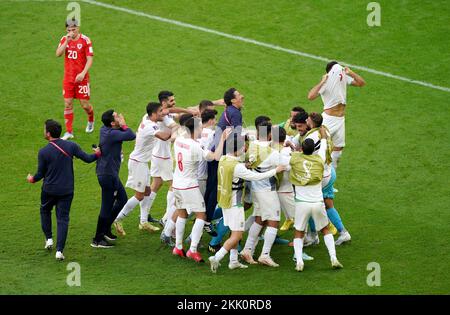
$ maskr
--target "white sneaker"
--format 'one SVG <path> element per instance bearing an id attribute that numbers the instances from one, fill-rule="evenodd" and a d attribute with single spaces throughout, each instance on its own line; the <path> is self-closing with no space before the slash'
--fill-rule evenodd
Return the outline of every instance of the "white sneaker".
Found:
<path id="1" fill-rule="evenodd" d="M 50 251 L 52 250 L 53 246 L 53 241 L 50 237 L 50 239 L 47 239 L 45 245 L 44 249 L 46 249 Z"/>
<path id="2" fill-rule="evenodd" d="M 304 252 L 302 254 L 302 260 L 305 261 L 313 261 L 314 259 L 314 257 L 310 256 Z M 296 257 L 294 253 L 292 260 L 293 259 L 294 262 L 296 262 Z"/>
<path id="3" fill-rule="evenodd" d="M 243 264 L 238 261 L 234 261 L 229 263 L 228 267 L 230 270 L 239 269 L 243 269 L 248 268 L 248 266 Z"/>
<path id="4" fill-rule="evenodd" d="M 346 242 L 347 242 L 351 241 L 351 237 L 348 231 L 345 231 L 344 233 L 343 231 L 335 242 L 335 245 L 338 246 Z"/>
<path id="5" fill-rule="evenodd" d="M 280 267 L 278 266 L 280 265 L 273 261 L 273 260 L 269 255 L 262 255 L 258 258 L 258 262 L 265 265 L 272 267 Z"/>
<path id="6" fill-rule="evenodd" d="M 338 260 L 336 257 L 332 257 L 331 260 L 331 264 L 333 269 L 342 269 L 343 267 L 343 266 Z"/>
<path id="7" fill-rule="evenodd" d="M 55 256 L 56 260 L 57 260 L 61 261 L 65 259 L 65 258 L 62 252 L 61 251 L 57 251 Z"/>
<path id="8" fill-rule="evenodd" d="M 74 135 L 72 133 L 66 132 L 65 133 L 61 139 L 66 140 L 73 138 L 74 138 Z"/>
<path id="9" fill-rule="evenodd" d="M 338 189 L 334 188 L 333 187 L 333 191 L 334 193 L 338 193 L 340 191 Z"/>
<path id="10" fill-rule="evenodd" d="M 210 256 L 208 259 L 210 263 L 211 268 L 210 266 L 212 272 L 215 273 L 216 273 L 218 268 L 220 265 L 220 264 L 215 258 L 215 256 Z"/>
<path id="11" fill-rule="evenodd" d="M 247 249 L 243 249 L 240 253 L 241 258 L 247 263 L 250 264 L 257 264 L 257 263 L 253 258 L 252 252 L 251 251 Z"/>
<path id="12" fill-rule="evenodd" d="M 304 267 L 304 263 L 302 262 L 298 263 L 297 262 L 295 269 L 296 271 L 301 272 L 303 271 Z"/>
<path id="13" fill-rule="evenodd" d="M 85 132 L 88 133 L 92 133 L 94 130 L 94 122 L 88 122 L 87 125 Z"/>
<path id="14" fill-rule="evenodd" d="M 316 233 L 315 235 L 311 237 L 311 235 L 307 235 L 307 237 L 305 237 L 304 245 L 302 246 L 306 247 L 314 245 L 318 245 L 320 242 L 320 240 L 318 234 Z"/>

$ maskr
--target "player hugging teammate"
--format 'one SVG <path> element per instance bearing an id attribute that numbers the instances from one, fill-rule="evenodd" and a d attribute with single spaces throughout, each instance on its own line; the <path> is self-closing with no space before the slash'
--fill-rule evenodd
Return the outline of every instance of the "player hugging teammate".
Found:
<path id="1" fill-rule="evenodd" d="M 343 268 L 336 256 L 335 247 L 350 241 L 351 237 L 334 204 L 336 171 L 345 143 L 345 110 L 347 106 L 347 85 L 363 87 L 365 80 L 353 71 L 334 61 L 326 65 L 326 73 L 320 82 L 309 91 L 308 99 L 313 100 L 320 95 L 323 102 L 323 113 L 308 113 L 300 106 L 292 107 L 285 122 L 273 126 L 270 117 L 259 115 L 255 121 L 256 137 L 252 138 L 242 126 L 243 95 L 233 88 L 226 91 L 223 99 L 213 101 L 203 100 L 199 105 L 186 108 L 176 107 L 174 92 L 162 91 L 158 94 L 158 102 L 149 102 L 137 129 L 135 146 L 128 159 L 128 178 L 126 186 L 135 191 L 115 217 L 114 227 L 121 238 L 126 235 L 122 222 L 135 207 L 140 206 L 138 229 L 152 233 L 160 229 L 149 222 L 157 222 L 164 227 L 160 237 L 162 242 L 171 248 L 173 255 L 200 263 L 204 262 L 201 254 L 203 231 L 216 237 L 207 249 L 215 255 L 208 258 L 212 272 L 216 273 L 223 258 L 229 253 L 229 269 L 241 269 L 260 264 L 275 268 L 279 266 L 271 256 L 272 246 L 283 241 L 277 235 L 279 231 L 295 230 L 293 239 L 295 270 L 303 271 L 306 260 L 314 259 L 304 253 L 303 247 L 319 244 L 318 231 L 322 232 L 324 242 L 329 254 L 332 268 Z M 89 38 L 80 33 L 78 21 L 70 20 L 66 22 L 67 35 L 63 36 L 56 51 L 57 56 L 65 56 L 63 91 L 65 106 L 64 114 L 66 130 L 62 140 L 73 139 L 73 99 L 78 99 L 88 117 L 86 133 L 94 132 L 94 112 L 90 101 L 89 71 L 93 61 L 93 48 Z M 151 218 L 150 212 L 157 193 L 165 181 L 169 185 L 166 212 L 162 221 Z M 95 240 L 94 248 L 111 248 L 117 237 L 108 231 L 108 238 Z M 184 250 L 184 233 L 190 218 L 194 219 L 192 231 L 187 240 L 190 244 L 188 252 Z M 255 260 L 253 256 L 260 238 L 264 241 L 259 257 Z M 225 106 L 222 116 L 216 120 L 216 105 Z M 246 221 L 245 211 L 252 207 L 253 211 Z M 241 244 L 245 231 L 249 231 L 245 243 Z M 219 221 L 216 234 L 213 223 Z M 285 221 L 278 229 L 283 214 Z M 332 236 L 339 233 L 336 243 Z M 229 237 L 221 244 L 229 230 Z M 239 262 L 239 255 L 246 264 Z"/>

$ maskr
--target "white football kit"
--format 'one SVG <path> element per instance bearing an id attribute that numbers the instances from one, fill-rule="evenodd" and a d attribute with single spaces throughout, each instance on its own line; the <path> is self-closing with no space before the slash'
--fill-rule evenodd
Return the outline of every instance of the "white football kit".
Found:
<path id="1" fill-rule="evenodd" d="M 215 130 L 210 128 L 203 128 L 201 135 L 201 137 L 199 140 L 200 145 L 205 149 L 210 150 L 214 141 L 214 138 Z M 203 196 L 206 190 L 206 184 L 208 175 L 207 168 L 207 161 L 205 160 L 201 160 L 199 164 L 198 174 L 199 186 L 199 187 L 202 194 Z"/>
<path id="2" fill-rule="evenodd" d="M 136 191 L 141 192 L 145 192 L 145 187 L 150 185 L 150 174 L 148 164 L 151 159 L 154 146 L 157 139 L 155 135 L 159 130 L 158 124 L 148 119 L 148 115 L 145 115 L 142 120 L 136 132 L 136 140 L 134 149 L 129 157 L 128 168 L 128 178 L 125 186 L 131 188 Z"/>
<path id="3" fill-rule="evenodd" d="M 169 181 L 173 179 L 173 162 L 171 154 L 171 141 L 163 141 L 159 139 L 156 139 L 152 154 L 151 165 L 150 174 L 151 172 L 151 177 L 161 177 L 163 181 Z M 175 123 L 173 119 L 170 115 L 165 115 L 162 122 L 158 122 L 158 126 L 160 130 L 165 131 L 170 131 L 169 127 Z"/>
<path id="4" fill-rule="evenodd" d="M 254 208 L 253 216 L 260 216 L 263 221 L 269 220 L 274 221 L 280 221 L 280 213 L 281 207 L 276 188 L 276 180 L 275 176 L 270 178 L 251 182 L 251 190 L 253 202 L 253 210 Z M 280 163 L 280 153 L 276 150 L 272 150 L 268 157 L 258 165 L 258 166 L 255 170 L 260 173 L 275 169 Z M 269 147 L 271 143 L 270 141 L 263 141 L 255 140 L 253 144 L 263 147 Z M 250 161 L 253 156 L 249 156 Z"/>
<path id="5" fill-rule="evenodd" d="M 173 188 L 175 200 L 175 205 L 177 209 L 186 209 L 187 213 L 196 212 L 205 212 L 205 203 L 199 187 L 198 174 L 199 164 L 201 160 L 206 160 L 209 152 L 209 150 L 202 148 L 201 144 L 191 138 L 178 137 L 174 142 L 175 170 L 173 176 Z"/>
<path id="6" fill-rule="evenodd" d="M 319 91 L 324 105 L 324 110 L 331 108 L 340 104 L 346 104 L 347 90 L 347 85 L 350 85 L 355 80 L 351 77 L 346 75 L 343 67 L 336 63 L 329 72 L 327 81 L 321 88 Z M 345 117 L 341 117 L 331 116 L 325 113 L 322 113 L 323 119 L 323 123 L 330 131 L 333 142 L 336 147 L 345 147 Z"/>

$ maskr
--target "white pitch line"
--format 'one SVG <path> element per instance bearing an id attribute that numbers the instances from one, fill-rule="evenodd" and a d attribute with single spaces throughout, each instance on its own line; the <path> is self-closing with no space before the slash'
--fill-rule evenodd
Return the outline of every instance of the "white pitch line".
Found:
<path id="1" fill-rule="evenodd" d="M 134 15 L 148 18 L 154 20 L 200 31 L 239 41 L 253 44 L 259 46 L 268 48 L 279 51 L 285 52 L 290 54 L 330 63 L 331 59 L 283 47 L 266 43 L 251 39 L 222 32 L 195 25 L 161 17 L 130 9 L 97 1 L 93 0 L 82 0 L 83 2 L 102 7 Z M 450 92 L 450 88 L 436 85 L 423 81 L 415 80 L 389 73 L 372 69 L 367 67 L 350 64 L 342 61 L 341 63 L 355 69 L 394 79 L 443 91 Z"/>

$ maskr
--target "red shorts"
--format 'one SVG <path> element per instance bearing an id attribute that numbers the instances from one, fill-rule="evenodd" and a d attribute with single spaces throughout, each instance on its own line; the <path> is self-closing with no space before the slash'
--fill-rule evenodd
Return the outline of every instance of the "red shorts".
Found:
<path id="1" fill-rule="evenodd" d="M 73 98 L 78 99 L 89 100 L 90 98 L 90 89 L 89 80 L 84 80 L 78 83 L 76 82 L 63 82 L 63 97 L 66 98 Z"/>

